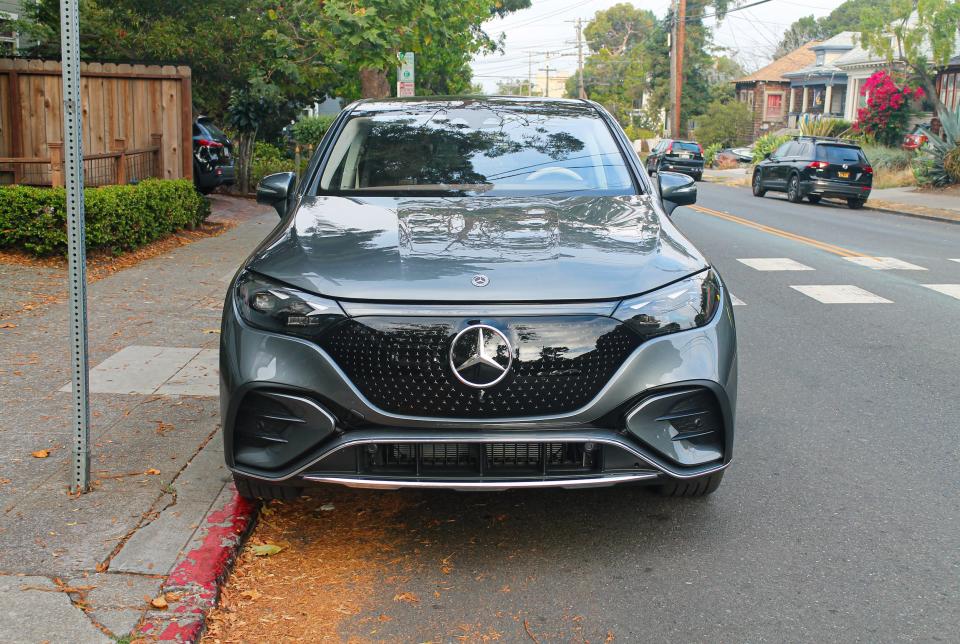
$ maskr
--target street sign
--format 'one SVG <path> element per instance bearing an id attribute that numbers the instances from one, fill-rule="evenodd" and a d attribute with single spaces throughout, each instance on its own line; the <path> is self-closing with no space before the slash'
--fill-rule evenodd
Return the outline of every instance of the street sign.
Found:
<path id="1" fill-rule="evenodd" d="M 400 62 L 397 75 L 397 97 L 415 96 L 415 56 L 414 52 L 405 52 L 397 56 Z"/>

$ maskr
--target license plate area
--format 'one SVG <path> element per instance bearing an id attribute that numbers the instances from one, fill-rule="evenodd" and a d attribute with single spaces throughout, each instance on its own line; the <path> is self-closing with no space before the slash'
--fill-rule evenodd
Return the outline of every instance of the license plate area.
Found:
<path id="1" fill-rule="evenodd" d="M 843 179 L 849 179 L 850 177 L 850 172 L 846 171 L 839 171 L 837 174 L 838 178 Z"/>

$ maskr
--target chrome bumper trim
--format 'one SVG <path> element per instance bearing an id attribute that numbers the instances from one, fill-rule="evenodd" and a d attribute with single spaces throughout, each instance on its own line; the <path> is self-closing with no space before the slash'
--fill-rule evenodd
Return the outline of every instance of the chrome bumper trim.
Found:
<path id="1" fill-rule="evenodd" d="M 391 490 L 408 488 L 421 489 L 446 489 L 460 491 L 503 491 L 513 489 L 546 488 L 556 488 L 575 489 L 605 487 L 633 481 L 651 480 L 660 477 L 657 472 L 641 472 L 617 475 L 600 476 L 578 479 L 549 479 L 505 481 L 458 481 L 454 479 L 448 480 L 407 480 L 373 479 L 333 476 L 320 476 L 306 475 L 301 478 L 308 482 L 338 484 L 353 488 Z"/>

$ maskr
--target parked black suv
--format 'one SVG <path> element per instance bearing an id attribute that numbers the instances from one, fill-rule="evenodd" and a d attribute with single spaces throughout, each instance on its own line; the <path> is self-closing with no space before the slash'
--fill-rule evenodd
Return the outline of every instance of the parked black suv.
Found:
<path id="1" fill-rule="evenodd" d="M 785 191 L 790 202 L 799 202 L 805 197 L 812 203 L 818 203 L 822 197 L 832 197 L 846 199 L 848 206 L 853 209 L 861 208 L 869 196 L 872 186 L 873 170 L 861 148 L 855 143 L 844 139 L 801 136 L 785 143 L 759 163 L 754 171 L 752 183 L 753 194 L 761 198 L 768 190 Z"/>
<path id="2" fill-rule="evenodd" d="M 662 170 L 686 174 L 698 181 L 702 179 L 704 165 L 703 148 L 698 142 L 669 139 L 663 139 L 652 150 L 646 161 L 646 166 L 648 173 L 653 174 Z"/>
<path id="3" fill-rule="evenodd" d="M 202 194 L 208 194 L 220 185 L 232 185 L 235 181 L 235 171 L 233 155 L 233 144 L 223 131 L 218 128 L 209 117 L 200 116 L 193 122 L 193 176 L 196 187 Z"/>

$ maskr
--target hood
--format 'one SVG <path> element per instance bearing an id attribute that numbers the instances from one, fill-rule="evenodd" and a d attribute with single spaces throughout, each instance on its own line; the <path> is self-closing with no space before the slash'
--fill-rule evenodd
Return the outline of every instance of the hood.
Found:
<path id="1" fill-rule="evenodd" d="M 367 198 L 321 196 L 305 198 L 291 217 L 264 241 L 248 262 L 249 269 L 313 293 L 343 300 L 439 302 L 537 302 L 616 299 L 648 291 L 707 267 L 706 261 L 666 218 L 659 217 L 648 196 L 590 196 L 495 198 L 491 197 Z M 486 276 L 488 283 L 483 288 L 472 285 L 476 275 Z"/>

